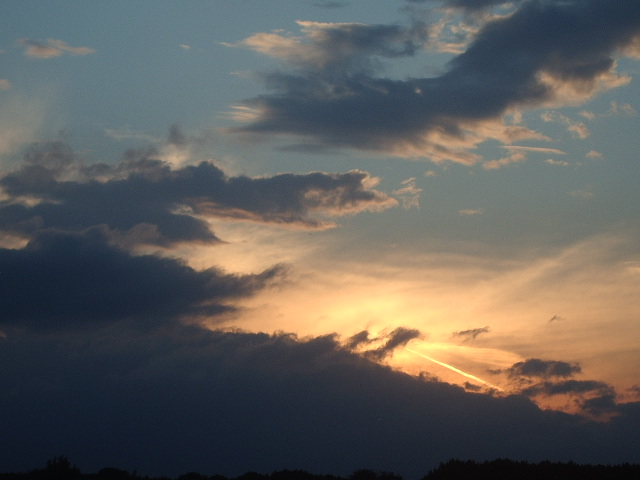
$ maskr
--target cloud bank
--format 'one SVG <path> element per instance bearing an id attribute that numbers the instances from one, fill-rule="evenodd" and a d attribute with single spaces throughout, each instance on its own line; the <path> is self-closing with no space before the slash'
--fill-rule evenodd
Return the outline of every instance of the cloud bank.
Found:
<path id="1" fill-rule="evenodd" d="M 113 330 L 110 335 L 88 333 L 74 336 L 43 335 L 2 338 L 0 373 L 0 407 L 13 413 L 6 417 L 4 427 L 14 433 L 0 437 L 4 454 L 0 466 L 5 471 L 19 470 L 64 451 L 85 472 L 111 465 L 145 474 L 177 475 L 190 471 L 236 475 L 248 471 L 269 472 L 285 468 L 346 475 L 362 467 L 395 472 L 409 478 L 419 478 L 446 458 L 484 459 L 500 457 L 534 460 L 570 460 L 594 463 L 637 462 L 638 423 L 640 412 L 636 403 L 620 406 L 621 415 L 607 424 L 587 422 L 575 416 L 540 410 L 522 395 L 499 398 L 466 392 L 461 388 L 396 372 L 344 349 L 333 335 L 301 340 L 293 336 L 204 331 L 186 327 L 168 334 L 152 333 L 133 335 Z"/>

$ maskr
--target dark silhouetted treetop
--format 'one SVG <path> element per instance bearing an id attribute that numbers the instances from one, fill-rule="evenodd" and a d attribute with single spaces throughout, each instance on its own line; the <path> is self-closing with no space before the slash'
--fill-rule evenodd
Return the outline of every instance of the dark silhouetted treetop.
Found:
<path id="1" fill-rule="evenodd" d="M 582 465 L 571 462 L 565 463 L 545 461 L 537 464 L 521 461 L 521 462 L 504 459 L 498 459 L 481 463 L 470 460 L 451 460 L 427 474 L 422 480 L 560 480 L 640 480 L 640 465 L 623 464 L 619 465 Z"/>

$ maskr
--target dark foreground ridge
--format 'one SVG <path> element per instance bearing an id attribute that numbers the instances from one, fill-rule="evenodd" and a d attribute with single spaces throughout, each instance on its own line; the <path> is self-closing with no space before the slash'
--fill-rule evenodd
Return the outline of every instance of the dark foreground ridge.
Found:
<path id="1" fill-rule="evenodd" d="M 522 461 L 514 461 L 506 459 L 498 459 L 491 461 L 479 462 L 473 461 L 451 460 L 426 474 L 421 480 L 636 480 L 640 479 L 640 464 L 603 465 L 587 465 L 570 462 L 566 463 L 544 461 L 536 464 Z M 96 473 L 89 474 L 83 473 L 64 456 L 60 456 L 48 461 L 45 468 L 19 473 L 0 473 L 0 480 L 223 480 L 404 480 L 401 476 L 392 473 L 364 469 L 355 471 L 348 477 L 315 474 L 300 470 L 284 470 L 266 474 L 248 472 L 237 477 L 228 477 L 220 475 L 209 476 L 194 472 L 186 473 L 174 479 L 167 477 L 150 477 L 112 467 L 103 468 Z"/>

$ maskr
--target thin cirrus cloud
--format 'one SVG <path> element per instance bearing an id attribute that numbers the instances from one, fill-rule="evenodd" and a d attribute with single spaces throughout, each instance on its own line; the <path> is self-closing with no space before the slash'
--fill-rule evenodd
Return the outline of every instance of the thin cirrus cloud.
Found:
<path id="1" fill-rule="evenodd" d="M 65 54 L 75 55 L 77 56 L 95 53 L 95 49 L 86 46 L 80 47 L 74 47 L 62 40 L 52 39 L 48 39 L 44 42 L 43 42 L 25 38 L 17 40 L 18 45 L 25 47 L 24 54 L 28 57 L 34 59 L 47 59 L 61 56 Z"/>
<path id="2" fill-rule="evenodd" d="M 433 77 L 393 80 L 379 74 L 377 58 L 413 55 L 428 44 L 427 28 L 421 24 L 408 27 L 350 24 L 324 24 L 300 22 L 302 37 L 295 37 L 272 32 L 256 34 L 237 44 L 284 61 L 291 68 L 284 72 L 265 74 L 265 84 L 271 92 L 246 100 L 240 107 L 251 112 L 245 124 L 229 129 L 237 133 L 293 135 L 303 137 L 311 144 L 390 152 L 398 155 L 473 164 L 480 158 L 470 150 L 491 137 L 509 144 L 513 139 L 513 125 L 504 125 L 500 117 L 510 112 L 537 107 L 579 103 L 602 91 L 628 83 L 629 78 L 616 72 L 616 55 L 637 56 L 634 42 L 640 32 L 640 5 L 634 2 L 587 0 L 560 2 L 519 1 L 513 13 L 488 22 L 479 30 L 466 50 L 452 59 L 444 73 Z M 541 138 L 537 133 L 519 126 L 518 139 Z M 448 6 L 469 7 L 473 2 L 448 2 Z M 482 2 L 483 6 L 505 2 Z M 586 131 L 573 132 L 582 136 Z"/>
<path id="3" fill-rule="evenodd" d="M 489 326 L 484 326 L 486 327 L 482 327 L 453 332 L 452 336 L 461 338 L 465 341 L 471 340 L 475 340 L 479 335 L 484 334 L 489 332 L 490 330 Z"/>

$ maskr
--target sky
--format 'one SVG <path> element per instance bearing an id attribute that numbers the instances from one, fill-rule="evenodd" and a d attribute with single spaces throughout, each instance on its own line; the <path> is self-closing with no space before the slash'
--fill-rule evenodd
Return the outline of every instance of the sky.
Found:
<path id="1" fill-rule="evenodd" d="M 288 469 L 345 475 L 362 468 L 394 472 L 412 480 L 451 458 L 574 461 L 588 463 L 640 462 L 640 301 L 640 164 L 638 160 L 640 121 L 640 3 L 626 0 L 247 0 L 31 1 L 2 3 L 0 19 L 0 395 L 0 471 L 25 471 L 63 453 L 84 472 L 111 466 L 145 474 L 175 476 L 190 471 L 231 476 Z"/>

